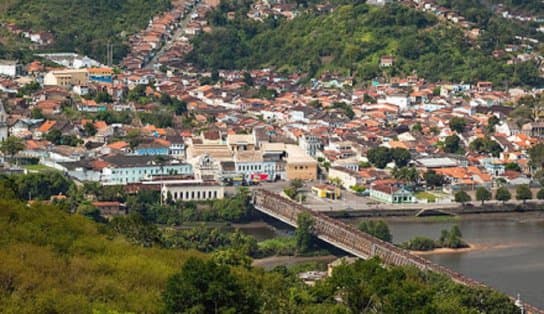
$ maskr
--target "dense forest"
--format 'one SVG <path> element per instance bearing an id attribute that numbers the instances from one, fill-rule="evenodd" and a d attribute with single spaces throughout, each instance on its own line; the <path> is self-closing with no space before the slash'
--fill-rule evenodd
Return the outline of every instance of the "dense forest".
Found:
<path id="1" fill-rule="evenodd" d="M 210 23 L 215 27 L 213 33 L 203 33 L 194 39 L 194 50 L 187 58 L 199 66 L 214 69 L 252 68 L 266 66 L 275 66 L 280 70 L 309 72 L 311 76 L 327 70 L 344 74 L 354 74 L 358 80 L 368 80 L 378 76 L 415 73 L 433 81 L 457 81 L 474 82 L 480 80 L 490 80 L 502 86 L 506 81 L 511 85 L 538 85 L 542 83 L 536 64 L 529 62 L 508 66 L 505 59 L 495 59 L 491 55 L 494 45 L 509 41 L 514 37 L 512 33 L 504 34 L 499 31 L 500 37 L 483 37 L 494 44 L 471 43 L 459 28 L 438 21 L 435 17 L 398 4 L 387 5 L 383 8 L 360 4 L 338 6 L 333 13 L 322 14 L 310 11 L 290 21 L 270 18 L 262 23 L 253 21 L 245 17 L 243 8 L 225 3 L 210 15 Z M 395 66 L 385 69 L 379 67 L 380 56 L 396 55 Z M 235 8 L 239 13 L 233 21 L 226 18 L 226 13 Z"/>
<path id="2" fill-rule="evenodd" d="M 117 217 L 108 221 L 91 214 L 83 200 L 74 212 L 68 204 L 34 201 L 30 203 L 23 202 L 28 191 L 38 199 L 46 199 L 58 193 L 67 194 L 69 203 L 78 199 L 77 187 L 60 176 L 50 175 L 22 175 L 14 178 L 0 177 L 0 298 L 0 308 L 7 313 L 114 313 L 122 312 L 167 313 L 455 313 L 513 313 L 517 310 L 507 296 L 486 288 L 467 288 L 439 275 L 401 267 L 382 267 L 379 260 L 360 261 L 335 268 L 332 275 L 312 286 L 305 285 L 298 277 L 299 272 L 310 269 L 316 269 L 316 265 L 275 268 L 269 271 L 251 266 L 250 255 L 256 244 L 238 231 L 226 236 L 217 231 L 200 228 L 176 233 L 174 237 L 165 237 L 137 211 L 127 217 Z M 297 244 L 304 239 L 298 236 L 300 227 L 296 237 Z M 224 203 L 225 209 L 233 204 Z"/>
<path id="3" fill-rule="evenodd" d="M 51 31 L 55 37 L 55 42 L 51 49 L 62 51 L 74 51 L 88 55 L 105 62 L 106 50 L 106 45 L 110 43 L 114 44 L 114 56 L 117 61 L 126 54 L 128 47 L 123 43 L 126 36 L 141 29 L 146 26 L 150 18 L 157 13 L 170 7 L 170 0 L 76 0 L 6 0 L 1 4 L 0 21 L 7 22 L 13 22 L 23 29 L 29 29 L 33 31 Z M 0 55 L 3 49 L 0 45 Z"/>

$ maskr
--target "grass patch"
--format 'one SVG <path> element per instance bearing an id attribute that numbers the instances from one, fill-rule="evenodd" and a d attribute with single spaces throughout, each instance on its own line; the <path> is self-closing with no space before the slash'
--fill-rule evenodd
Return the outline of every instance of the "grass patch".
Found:
<path id="1" fill-rule="evenodd" d="M 288 256 L 295 255 L 296 251 L 296 239 L 291 236 L 287 237 L 279 237 L 262 241 L 258 243 L 259 250 L 263 256 L 284 255 Z"/>
<path id="2" fill-rule="evenodd" d="M 26 165 L 22 167 L 24 168 L 30 172 L 41 172 L 54 171 L 58 171 L 57 169 L 53 168 L 40 164 L 37 164 L 33 165 Z"/>
<path id="3" fill-rule="evenodd" d="M 421 200 L 425 199 L 432 203 L 436 202 L 437 197 L 433 194 L 428 192 L 423 191 L 421 192 L 417 192 L 415 195 L 417 199 L 421 199 Z"/>

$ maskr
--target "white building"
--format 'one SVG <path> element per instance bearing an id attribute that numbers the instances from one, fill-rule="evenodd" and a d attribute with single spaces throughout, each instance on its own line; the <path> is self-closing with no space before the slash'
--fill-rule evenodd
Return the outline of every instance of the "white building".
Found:
<path id="1" fill-rule="evenodd" d="M 407 109 L 410 104 L 410 101 L 408 96 L 403 94 L 392 94 L 390 95 L 386 95 L 385 99 L 379 99 L 378 102 L 379 104 L 384 103 L 392 104 L 398 106 L 401 112 Z"/>
<path id="2" fill-rule="evenodd" d="M 224 199 L 224 187 L 215 182 L 209 182 L 198 180 L 173 180 L 171 181 L 152 181 L 153 184 L 161 184 L 161 196 L 166 200 L 170 198 L 174 201 L 202 201 L 220 199 Z"/>
<path id="3" fill-rule="evenodd" d="M 321 150 L 321 146 L 322 146 L 321 142 L 317 136 L 309 135 L 303 135 L 299 140 L 299 146 L 309 155 L 314 158 L 316 157 L 317 152 Z"/>
<path id="4" fill-rule="evenodd" d="M 18 61 L 4 60 L 0 60 L 0 75 L 3 75 L 13 77 L 17 76 L 20 72 L 20 65 L 16 62 Z"/>

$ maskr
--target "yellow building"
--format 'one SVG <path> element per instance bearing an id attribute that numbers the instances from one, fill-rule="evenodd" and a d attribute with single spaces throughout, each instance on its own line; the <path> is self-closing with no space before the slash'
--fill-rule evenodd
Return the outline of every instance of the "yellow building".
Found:
<path id="1" fill-rule="evenodd" d="M 88 85 L 88 73 L 87 69 L 66 69 L 64 70 L 59 70 L 51 71 L 45 75 L 44 80 L 44 86 L 58 86 L 70 88 L 70 87 L 75 86 Z"/>
<path id="2" fill-rule="evenodd" d="M 303 150 L 299 146 L 295 145 L 286 145 L 286 165 L 285 167 L 287 180 L 301 179 L 302 180 L 317 180 L 317 169 L 318 163 Z"/>
<path id="3" fill-rule="evenodd" d="M 320 184 L 321 185 L 316 185 L 312 187 L 312 193 L 314 193 L 317 197 L 322 198 L 326 198 L 334 200 L 341 198 L 341 192 L 340 188 L 337 187 L 332 185 Z"/>

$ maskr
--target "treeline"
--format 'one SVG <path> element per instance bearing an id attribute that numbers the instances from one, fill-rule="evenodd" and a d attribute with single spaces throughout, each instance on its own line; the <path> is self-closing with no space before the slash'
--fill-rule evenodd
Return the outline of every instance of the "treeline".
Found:
<path id="1" fill-rule="evenodd" d="M 167 0 L 82 0 L 74 1 L 52 0 L 13 0 L 7 2 L 7 10 L 0 12 L 0 20 L 16 23 L 20 27 L 36 32 L 41 31 L 51 31 L 55 37 L 55 42 L 51 48 L 60 51 L 74 51 L 94 57 L 105 62 L 107 43 L 114 44 L 114 60 L 120 60 L 128 51 L 128 47 L 125 43 L 126 36 L 145 27 L 150 19 L 157 13 L 168 9 L 172 4 Z"/>
<path id="2" fill-rule="evenodd" d="M 332 71 L 347 75 L 352 73 L 360 81 L 366 81 L 376 77 L 415 73 L 432 81 L 457 81 L 474 82 L 480 80 L 490 80 L 501 86 L 506 80 L 512 85 L 537 85 L 542 83 L 537 65 L 530 62 L 515 65 L 507 65 L 505 60 L 494 59 L 488 49 L 481 49 L 469 42 L 459 28 L 439 23 L 435 17 L 398 4 L 388 5 L 382 8 L 361 4 L 351 4 L 337 7 L 333 13 L 323 14 L 309 11 L 290 21 L 271 18 L 261 23 L 253 21 L 242 14 L 237 14 L 235 19 L 227 20 L 226 15 L 231 6 L 220 6 L 210 15 L 210 22 L 214 27 L 213 32 L 200 34 L 193 39 L 194 49 L 188 56 L 188 60 L 199 66 L 212 69 L 231 69 L 273 66 L 282 71 L 305 71 L 312 77 L 324 71 Z M 380 56 L 394 55 L 396 59 L 393 67 L 379 68 Z M 504 36 L 504 31 L 490 32 L 488 40 L 497 43 L 497 36 Z M 513 37 L 512 30 L 506 34 Z"/>

